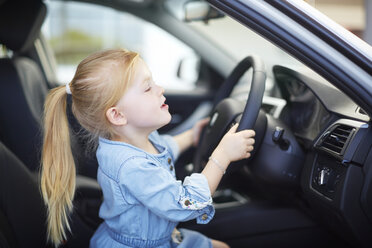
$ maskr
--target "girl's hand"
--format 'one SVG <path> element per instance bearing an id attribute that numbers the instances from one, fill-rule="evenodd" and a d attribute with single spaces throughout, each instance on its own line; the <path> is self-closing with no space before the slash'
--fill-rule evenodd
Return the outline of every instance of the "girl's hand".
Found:
<path id="1" fill-rule="evenodd" d="M 192 129 L 192 140 L 193 146 L 197 146 L 199 142 L 201 132 L 205 126 L 209 123 L 210 118 L 208 117 L 198 121 L 194 126 Z"/>
<path id="2" fill-rule="evenodd" d="M 223 137 L 213 153 L 218 153 L 219 157 L 224 157 L 227 163 L 251 157 L 251 151 L 253 150 L 253 146 L 255 142 L 254 137 L 256 133 L 252 130 L 245 130 L 238 132 L 236 132 L 238 125 L 239 124 L 235 124 Z"/>
<path id="3" fill-rule="evenodd" d="M 250 153 L 253 149 L 254 140 L 255 132 L 252 130 L 245 130 L 238 132 L 236 132 L 238 125 L 239 124 L 235 124 L 223 137 L 218 145 L 211 155 L 210 159 L 207 163 L 202 172 L 206 176 L 210 190 L 213 195 L 221 179 L 227 168 L 231 162 L 251 157 Z"/>

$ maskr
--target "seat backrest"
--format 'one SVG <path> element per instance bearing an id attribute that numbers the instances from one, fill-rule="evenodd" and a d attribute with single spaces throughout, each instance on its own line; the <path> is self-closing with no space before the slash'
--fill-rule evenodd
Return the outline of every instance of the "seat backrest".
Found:
<path id="1" fill-rule="evenodd" d="M 34 171 L 39 168 L 41 154 L 42 136 L 42 122 L 43 104 L 49 89 L 48 83 L 44 80 L 44 75 L 38 63 L 22 54 L 31 49 L 36 38 L 39 36 L 40 30 L 46 14 L 46 5 L 40 0 L 31 0 L 27 1 L 13 0 L 8 0 L 0 5 L 0 43 L 13 51 L 14 56 L 10 58 L 0 58 L 0 139 L 30 170 Z M 72 127 L 72 149 L 79 174 L 95 178 L 98 166 L 94 150 L 86 151 L 86 139 L 79 135 L 81 127 L 71 113 L 71 100 L 69 97 L 67 110 L 69 114 L 69 121 Z M 25 6 L 20 9 L 20 5 Z"/>
<path id="2" fill-rule="evenodd" d="M 0 88 L 3 88 L 0 92 L 0 140 L 20 158 L 32 171 L 38 169 L 40 158 L 40 150 L 42 137 L 41 130 L 41 122 L 43 105 L 42 101 L 44 100 L 48 90 L 44 83 L 44 88 L 40 70 L 33 61 L 27 58 L 20 58 L 12 59 L 3 57 L 0 61 Z"/>
<path id="3" fill-rule="evenodd" d="M 7 1 L 0 5 L 0 43 L 13 51 L 14 56 L 11 58 L 0 58 L 0 140 L 25 164 L 32 170 L 36 170 L 39 166 L 41 141 L 41 120 L 44 100 L 48 90 L 43 74 L 38 64 L 30 58 L 20 55 L 25 51 L 32 47 L 35 39 L 39 35 L 40 29 L 46 14 L 46 7 L 44 3 L 34 0 L 22 2 L 16 0 L 12 1 Z M 19 7 L 25 3 L 26 6 Z"/>

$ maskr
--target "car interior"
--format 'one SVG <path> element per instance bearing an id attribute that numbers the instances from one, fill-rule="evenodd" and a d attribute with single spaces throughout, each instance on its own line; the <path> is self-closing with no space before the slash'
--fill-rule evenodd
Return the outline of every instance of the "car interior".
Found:
<path id="1" fill-rule="evenodd" d="M 237 162 L 230 166 L 213 198 L 216 214 L 208 225 L 197 225 L 195 221 L 180 223 L 179 227 L 196 230 L 212 238 L 223 240 L 232 247 L 369 247 L 372 242 L 372 162 L 370 116 L 355 101 L 312 70 L 302 70 L 279 64 L 269 65 L 259 56 L 248 54 L 240 61 L 236 62 L 230 58 L 229 64 L 234 66 L 223 68 L 212 65 L 211 61 L 219 56 L 228 59 L 217 47 L 208 47 L 202 38 L 196 38 L 202 45 L 198 83 L 203 84 L 200 89 L 186 93 L 171 91 L 165 92 L 172 116 L 181 119 L 159 130 L 162 134 L 176 134 L 186 129 L 202 117 L 211 116 L 211 121 L 205 129 L 197 148 L 191 148 L 181 155 L 177 162 L 177 178 L 181 180 L 192 172 L 200 172 L 208 159 L 209 155 L 232 124 L 239 123 L 239 129 L 254 129 L 256 133 L 255 148 L 250 159 Z M 46 210 L 38 187 L 42 134 L 42 117 L 44 100 L 49 90 L 59 85 L 49 63 L 54 55 L 49 51 L 47 42 L 40 32 L 49 9 L 43 0 L 24 1 L 0 0 L 0 85 L 0 172 L 8 180 L 0 180 L 1 193 L 0 218 L 0 247 L 50 247 L 46 240 Z M 71 99 L 68 98 L 67 109 L 71 133 L 73 155 L 77 166 L 77 179 L 74 209 L 71 219 L 71 231 L 62 247 L 88 247 L 90 238 L 101 222 L 98 213 L 103 195 L 96 180 L 97 162 L 94 149 L 89 147 L 82 128 L 71 113 Z M 151 11 L 173 9 L 175 1 L 125 1 L 124 5 L 98 2 L 121 11 L 121 7 L 132 14 L 144 18 Z M 251 90 L 241 90 L 242 79 L 247 71 Z M 213 8 L 205 18 L 223 18 L 224 14 Z M 158 24 L 165 21 L 159 12 L 153 21 Z M 4 192 L 13 187 L 19 194 L 10 196 Z M 16 211 L 15 205 L 23 205 L 22 211 Z M 216 57 L 207 56 L 211 50 Z M 269 85 L 272 80 L 276 86 Z"/>

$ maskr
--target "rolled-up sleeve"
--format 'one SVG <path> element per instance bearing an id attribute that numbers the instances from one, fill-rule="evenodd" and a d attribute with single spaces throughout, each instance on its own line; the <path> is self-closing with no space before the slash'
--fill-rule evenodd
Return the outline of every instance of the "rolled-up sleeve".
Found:
<path id="1" fill-rule="evenodd" d="M 207 223 L 213 218 L 214 210 L 212 203 L 212 199 L 207 179 L 203 174 L 197 173 L 193 173 L 192 175 L 185 178 L 183 185 L 186 193 L 180 196 L 179 202 L 183 209 L 187 209 L 198 210 L 202 210 L 206 208 L 211 208 L 208 212 L 213 214 L 202 213 L 201 215 L 197 217 L 197 222 L 202 224 Z"/>
<path id="2" fill-rule="evenodd" d="M 204 224 L 209 222 L 214 216 L 215 210 L 212 204 L 212 199 L 207 180 L 204 175 L 196 173 L 190 176 L 185 178 L 184 183 L 175 179 L 167 170 L 153 163 L 146 158 L 138 157 L 134 157 L 127 161 L 123 164 L 118 177 L 119 186 L 122 192 L 123 197 L 126 197 L 124 192 L 128 191 L 142 204 L 155 214 L 159 216 L 176 222 L 181 221 L 187 221 L 192 219 L 196 219 L 197 223 Z"/>

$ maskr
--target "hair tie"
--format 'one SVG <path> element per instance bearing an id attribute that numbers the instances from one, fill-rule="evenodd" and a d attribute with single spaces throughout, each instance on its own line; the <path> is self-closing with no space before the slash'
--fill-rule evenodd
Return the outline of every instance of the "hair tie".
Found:
<path id="1" fill-rule="evenodd" d="M 70 95 L 72 94 L 71 91 L 69 83 L 68 82 L 65 86 L 66 90 L 66 93 Z"/>

